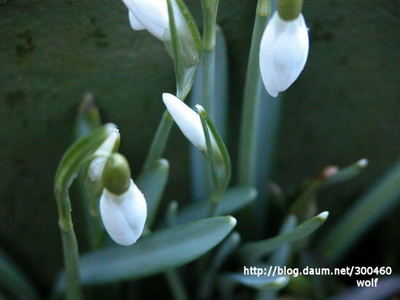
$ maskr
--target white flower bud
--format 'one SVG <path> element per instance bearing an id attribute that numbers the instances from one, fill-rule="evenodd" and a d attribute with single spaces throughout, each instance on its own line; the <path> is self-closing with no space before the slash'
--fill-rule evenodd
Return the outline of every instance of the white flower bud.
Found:
<path id="1" fill-rule="evenodd" d="M 141 235 L 144 227 L 147 215 L 147 206 L 145 198 L 132 179 L 129 188 L 126 192 L 121 195 L 114 195 L 105 188 L 100 200 L 100 211 L 102 220 L 106 230 L 112 239 L 117 243 L 121 245 L 128 246 L 136 242 Z"/>
<path id="2" fill-rule="evenodd" d="M 123 0 L 123 1 L 129 10 L 129 16 L 131 27 L 135 30 L 141 30 L 145 29 L 157 38 L 164 42 L 171 40 L 170 34 L 169 23 L 168 6 L 166 0 Z"/>
<path id="3" fill-rule="evenodd" d="M 172 117 L 182 132 L 187 138 L 191 142 L 198 148 L 202 151 L 207 151 L 206 142 L 202 126 L 200 117 L 195 111 L 190 108 L 182 101 L 173 95 L 168 93 L 162 93 L 163 101 Z"/>
<path id="4" fill-rule="evenodd" d="M 111 132 L 107 138 L 94 154 L 95 155 L 102 155 L 94 159 L 90 164 L 88 171 L 88 176 L 91 181 L 100 181 L 101 179 L 104 167 L 108 158 L 107 156 L 111 154 L 115 145 L 120 138 L 119 130 L 115 129 L 115 131 Z"/>
<path id="5" fill-rule="evenodd" d="M 302 13 L 295 19 L 290 21 L 286 21 L 282 19 L 276 11 L 265 29 L 261 42 L 260 49 L 260 69 L 262 77 L 266 90 L 271 96 L 276 97 L 278 93 L 286 90 L 297 78 L 303 69 L 307 60 L 309 45 L 308 31 Z"/>

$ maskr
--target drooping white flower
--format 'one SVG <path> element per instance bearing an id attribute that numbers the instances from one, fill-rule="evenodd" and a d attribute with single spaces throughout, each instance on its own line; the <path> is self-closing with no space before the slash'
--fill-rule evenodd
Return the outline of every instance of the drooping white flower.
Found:
<path id="1" fill-rule="evenodd" d="M 121 245 L 128 246 L 136 242 L 141 235 L 144 227 L 147 215 L 147 205 L 144 196 L 131 179 L 130 181 L 130 185 L 127 191 L 120 195 L 116 195 L 105 189 L 100 199 L 100 211 L 102 220 L 106 230 L 112 239 L 117 243 Z"/>
<path id="2" fill-rule="evenodd" d="M 307 60 L 309 45 L 308 31 L 302 14 L 299 14 L 297 18 L 289 21 L 284 20 L 280 17 L 278 12 L 275 12 L 268 24 L 265 30 L 261 41 L 259 61 L 260 65 L 260 69 L 264 85 L 267 91 L 271 96 L 276 97 L 278 93 L 286 90 L 297 78 L 303 69 Z"/>
<path id="3" fill-rule="evenodd" d="M 110 133 L 110 134 L 100 147 L 94 154 L 95 155 L 101 155 L 101 156 L 94 159 L 90 164 L 88 171 L 88 176 L 91 181 L 99 181 L 101 178 L 105 164 L 108 158 L 108 156 L 112 151 L 117 141 L 118 139 L 119 141 L 120 135 L 118 129 L 114 129 L 116 130 Z"/>
<path id="4" fill-rule="evenodd" d="M 163 101 L 172 117 L 185 136 L 198 148 L 202 151 L 206 151 L 207 149 L 204 133 L 201 122 L 200 116 L 193 110 L 189 107 L 182 101 L 173 95 L 168 93 L 162 93 Z"/>
<path id="5" fill-rule="evenodd" d="M 168 6 L 166 0 L 123 0 L 123 1 L 129 10 L 129 18 L 131 26 L 134 30 L 141 30 L 145 29 L 153 35 L 162 41 L 168 41 L 171 39 L 170 34 L 169 23 Z"/>

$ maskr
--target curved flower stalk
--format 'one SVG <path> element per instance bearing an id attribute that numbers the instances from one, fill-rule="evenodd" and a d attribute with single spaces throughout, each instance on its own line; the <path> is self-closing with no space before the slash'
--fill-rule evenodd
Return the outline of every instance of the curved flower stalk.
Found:
<path id="1" fill-rule="evenodd" d="M 271 96 L 276 97 L 278 93 L 284 91 L 297 79 L 304 67 L 308 56 L 309 44 L 308 31 L 301 10 L 301 1 L 292 1 L 295 7 L 291 7 L 285 0 L 278 1 L 278 11 L 274 13 L 265 30 L 261 41 L 259 62 L 263 82 L 267 91 Z"/>
<path id="2" fill-rule="evenodd" d="M 168 8 L 166 0 L 123 0 L 124 4 L 126 5 L 129 10 L 129 18 L 131 26 L 134 30 L 147 30 L 154 36 L 160 40 L 165 42 L 171 40 L 169 21 Z"/>
<path id="3" fill-rule="evenodd" d="M 147 215 L 147 205 L 144 196 L 130 177 L 130 171 L 129 166 L 125 158 L 120 154 L 116 153 L 111 155 L 108 159 L 103 172 L 102 176 L 105 188 L 100 199 L 100 212 L 103 223 L 106 230 L 112 239 L 117 243 L 121 245 L 128 246 L 134 244 L 142 234 Z"/>

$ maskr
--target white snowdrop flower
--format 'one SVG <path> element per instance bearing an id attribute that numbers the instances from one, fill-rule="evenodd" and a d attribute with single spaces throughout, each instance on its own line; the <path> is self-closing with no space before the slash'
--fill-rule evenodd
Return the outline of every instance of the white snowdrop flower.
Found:
<path id="1" fill-rule="evenodd" d="M 166 0 L 123 0 L 123 1 L 129 10 L 129 18 L 131 26 L 134 30 L 141 30 L 145 29 L 151 33 L 154 36 L 164 42 L 171 40 L 170 33 L 169 23 L 168 6 Z"/>
<path id="2" fill-rule="evenodd" d="M 120 138 L 120 135 L 118 129 L 115 129 L 107 138 L 94 154 L 95 155 L 102 155 L 94 159 L 90 164 L 88 171 L 88 176 L 91 181 L 99 181 L 101 178 L 105 164 L 108 158 L 107 156 L 111 154 L 115 145 Z"/>
<path id="3" fill-rule="evenodd" d="M 116 195 L 112 193 L 107 189 L 104 189 L 103 193 L 100 199 L 100 210 L 101 216 L 105 229 L 113 240 L 120 245 L 128 246 L 134 244 L 142 234 L 147 215 L 147 205 L 144 196 L 131 179 L 129 187 L 127 191 L 120 195 Z"/>
<path id="4" fill-rule="evenodd" d="M 207 151 L 206 142 L 201 122 L 200 116 L 193 110 L 189 107 L 182 101 L 178 98 L 171 94 L 167 93 L 162 93 L 163 101 L 172 117 L 182 132 L 190 142 L 194 144 L 198 148 L 202 151 Z"/>
<path id="5" fill-rule="evenodd" d="M 268 24 L 265 30 L 261 41 L 259 61 L 260 65 L 260 70 L 263 82 L 267 91 L 271 96 L 276 97 L 278 93 L 286 90 L 297 78 L 303 69 L 307 60 L 309 45 L 308 31 L 303 16 L 300 12 L 296 18 L 289 20 L 285 20 L 280 17 L 279 12 L 275 12 Z"/>

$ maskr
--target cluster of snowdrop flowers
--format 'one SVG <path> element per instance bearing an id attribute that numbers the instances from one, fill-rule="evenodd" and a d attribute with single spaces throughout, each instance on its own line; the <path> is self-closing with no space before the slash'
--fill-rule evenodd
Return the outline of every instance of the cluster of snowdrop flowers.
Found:
<path id="1" fill-rule="evenodd" d="M 112 239 L 118 244 L 128 246 L 136 242 L 141 235 L 144 227 L 147 215 L 147 205 L 144 196 L 132 180 L 129 165 L 124 156 L 118 153 L 112 153 L 118 147 L 119 139 L 119 133 L 116 131 L 109 136 L 99 149 L 95 152 L 96 158 L 90 163 L 88 174 L 90 180 L 95 181 L 102 181 L 104 188 L 100 200 L 100 212 L 103 223 L 106 230 Z"/>
<path id="2" fill-rule="evenodd" d="M 303 15 L 301 14 L 302 4 L 302 0 L 278 0 L 277 5 L 278 9 L 273 15 L 265 30 L 261 41 L 259 61 L 262 78 L 264 84 L 267 91 L 271 96 L 276 97 L 278 93 L 284 91 L 297 79 L 304 67 L 308 56 L 309 45 L 308 30 L 305 23 Z"/>

